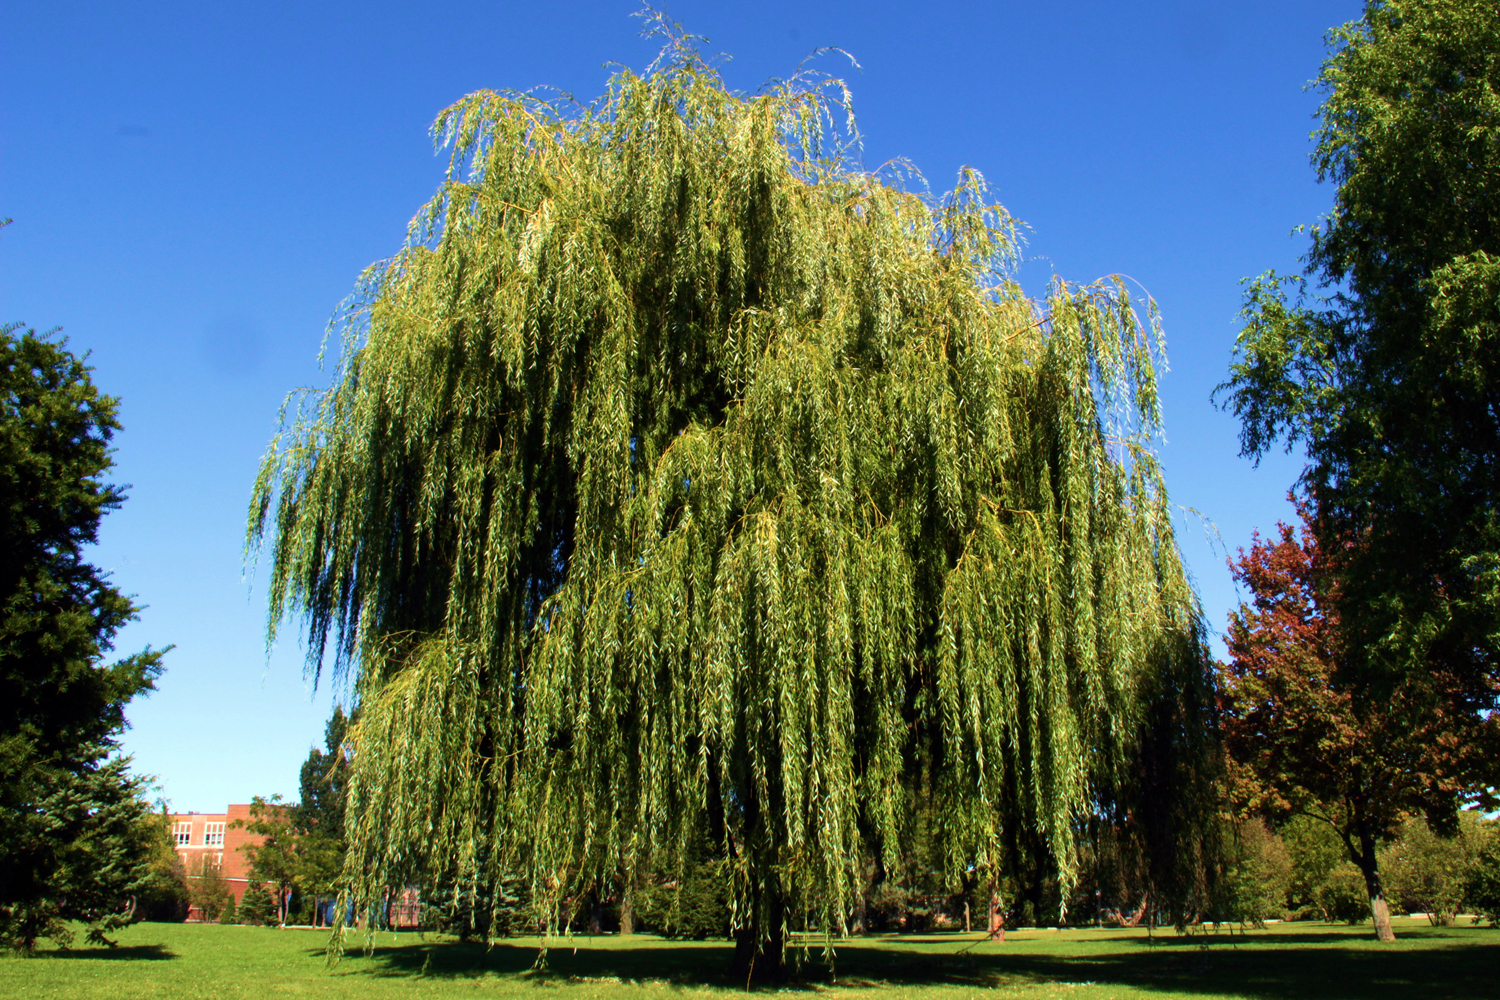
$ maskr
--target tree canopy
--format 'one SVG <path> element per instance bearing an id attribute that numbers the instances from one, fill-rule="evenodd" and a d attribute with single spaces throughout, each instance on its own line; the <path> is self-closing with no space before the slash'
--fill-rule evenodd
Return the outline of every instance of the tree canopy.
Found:
<path id="1" fill-rule="evenodd" d="M 1330 32 L 1331 52 L 1317 81 L 1325 95 L 1312 161 L 1320 178 L 1337 184 L 1331 212 L 1312 229 L 1304 276 L 1288 279 L 1269 272 L 1251 284 L 1226 402 L 1243 421 L 1242 451 L 1257 458 L 1280 440 L 1305 444 L 1311 461 L 1302 483 L 1339 536 L 1360 543 L 1349 551 L 1342 587 L 1349 670 L 1361 671 L 1373 684 L 1397 684 L 1402 674 L 1443 674 L 1455 681 L 1466 712 L 1494 708 L 1500 685 L 1500 392 L 1495 359 L 1500 358 L 1500 8 L 1487 0 L 1369 0 L 1361 19 Z"/>
<path id="2" fill-rule="evenodd" d="M 164 651 L 147 650 L 111 663 L 105 661 L 115 633 L 139 611 L 85 556 L 104 514 L 123 500 L 123 491 L 103 479 L 112 464 L 108 444 L 117 429 L 116 400 L 98 391 L 83 358 L 68 351 L 66 341 L 10 324 L 0 328 L 0 691 L 0 921 L 0 941 L 28 952 L 40 936 L 71 937 L 66 920 L 89 921 L 92 940 L 134 916 L 133 900 L 151 880 L 152 839 L 160 834 L 123 759 L 107 759 L 124 724 L 124 706 L 132 697 L 153 689 Z"/>
<path id="3" fill-rule="evenodd" d="M 103 662 L 113 635 L 140 610 L 108 581 L 107 574 L 85 560 L 86 547 L 96 542 L 101 517 L 124 500 L 123 490 L 103 479 L 112 464 L 109 443 L 118 426 L 116 400 L 97 391 L 84 360 L 67 350 L 66 342 L 13 324 L 0 328 L 0 665 L 7 695 L 0 703 L 0 740 L 29 757 L 67 764 L 124 727 L 123 706 L 136 694 L 150 690 L 160 669 L 160 653 L 148 651 L 111 664 Z"/>
<path id="4" fill-rule="evenodd" d="M 1223 728 L 1232 801 L 1240 807 L 1277 820 L 1303 814 L 1330 825 L 1363 875 L 1376 931 L 1382 940 L 1394 939 L 1376 850 L 1379 844 L 1394 837 L 1404 817 L 1418 812 L 1444 831 L 1452 830 L 1465 787 L 1463 778 L 1494 752 L 1493 728 L 1475 724 L 1465 715 L 1431 711 L 1427 685 L 1401 685 L 1377 700 L 1349 682 L 1338 668 L 1346 652 L 1340 612 L 1338 554 L 1349 547 L 1324 542 L 1306 504 L 1302 531 L 1282 523 L 1275 538 L 1257 539 L 1232 567 L 1237 579 L 1247 585 L 1253 599 L 1231 615 L 1227 643 L 1230 661 L 1220 669 Z"/>
<path id="5" fill-rule="evenodd" d="M 292 810 L 292 823 L 297 836 L 298 869 L 296 883 L 301 891 L 313 897 L 316 910 L 315 920 L 322 919 L 322 897 L 337 895 L 345 851 L 345 818 L 348 763 L 346 741 L 351 719 L 340 706 L 336 706 L 325 728 L 325 751 L 314 747 L 300 769 L 300 801 Z"/>
<path id="6" fill-rule="evenodd" d="M 1154 455 L 1160 334 L 1152 306 L 1143 322 L 1123 282 L 1054 283 L 1043 302 L 1028 300 L 1011 274 L 1018 228 L 971 169 L 939 200 L 860 168 L 847 91 L 836 80 L 804 73 L 752 95 L 734 94 L 680 35 L 643 76 L 622 69 L 593 104 L 484 90 L 443 111 L 433 135 L 451 150 L 447 177 L 396 256 L 369 269 L 341 320 L 342 351 L 329 389 L 294 398 L 254 488 L 249 541 L 270 545 L 270 636 L 290 617 L 304 623 L 314 674 L 328 651 L 358 692 L 346 825 L 353 892 L 366 902 L 422 873 L 470 883 L 524 870 L 539 902 L 561 903 L 620 871 L 687 864 L 705 838 L 725 852 L 741 958 L 777 951 L 783 927 L 838 928 L 848 915 L 862 856 L 896 864 L 919 795 L 932 798 L 943 870 L 1000 869 L 1023 831 L 1072 879 L 1075 831 L 1103 785 L 1124 788 L 1153 718 L 1188 750 L 1210 739 L 1212 710 L 1198 611 L 1173 538 L 1170 507 Z"/>

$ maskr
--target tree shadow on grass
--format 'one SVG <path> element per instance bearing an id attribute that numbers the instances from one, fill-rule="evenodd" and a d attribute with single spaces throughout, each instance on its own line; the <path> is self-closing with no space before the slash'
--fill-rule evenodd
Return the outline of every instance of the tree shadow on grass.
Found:
<path id="1" fill-rule="evenodd" d="M 1281 1000 L 1364 1000 L 1371 997 L 1431 1000 L 1477 1000 L 1494 997 L 1500 960 L 1500 935 L 1454 933 L 1423 935 L 1458 939 L 1421 950 L 1340 946 L 1368 940 L 1368 934 L 1355 931 L 1314 934 L 1259 932 L 1252 937 L 1219 935 L 1171 936 L 1113 942 L 1118 950 L 1108 951 L 1108 939 L 1079 942 L 1081 954 L 1056 954 L 989 944 L 984 952 L 918 951 L 905 944 L 959 945 L 953 940 L 901 941 L 897 947 L 861 942 L 840 943 L 831 969 L 813 948 L 787 988 L 812 990 L 830 985 L 891 990 L 893 998 L 914 987 L 943 985 L 987 988 L 1055 983 L 1130 986 L 1147 991 L 1206 996 L 1230 995 Z M 434 942 L 376 950 L 367 971 L 377 976 L 465 978 L 493 975 L 535 974 L 539 980 L 657 982 L 745 989 L 727 974 L 732 952 L 730 945 L 654 943 L 593 949 L 582 939 L 576 952 L 565 942 L 549 949 L 546 973 L 531 973 L 538 954 L 534 943 L 498 942 L 493 946 Z"/>
<path id="2" fill-rule="evenodd" d="M 1276 948 L 1209 945 L 1196 948 L 1153 948 L 1113 954 L 1063 955 L 1024 953 L 931 957 L 922 969 L 872 961 L 874 954 L 839 962 L 839 978 L 860 976 L 892 983 L 938 982 L 991 986 L 1031 983 L 1093 983 L 1135 987 L 1143 990 L 1186 994 L 1342 1000 L 1384 996 L 1430 1000 L 1467 1000 L 1493 996 L 1500 948 L 1479 944 L 1451 946 L 1429 951 L 1354 950 L 1335 947 Z"/>
<path id="3" fill-rule="evenodd" d="M 469 978 L 492 974 L 508 975 L 535 974 L 538 979 L 605 979 L 629 982 L 664 981 L 710 985 L 733 985 L 727 973 L 733 951 L 731 944 L 649 943 L 638 947 L 590 948 L 587 939 L 580 939 L 578 950 L 562 939 L 548 949 L 545 970 L 537 970 L 539 951 L 535 940 L 498 940 L 492 945 L 437 940 L 391 948 L 377 946 L 370 958 L 369 973 L 378 976 L 423 976 L 453 978 Z M 346 952 L 345 960 L 359 961 L 362 954 L 355 945 Z"/>
<path id="4" fill-rule="evenodd" d="M 162 944 L 145 944 L 132 946 L 68 948 L 57 948 L 36 952 L 33 959 L 104 960 L 144 960 L 153 961 L 178 959 L 178 955 Z"/>

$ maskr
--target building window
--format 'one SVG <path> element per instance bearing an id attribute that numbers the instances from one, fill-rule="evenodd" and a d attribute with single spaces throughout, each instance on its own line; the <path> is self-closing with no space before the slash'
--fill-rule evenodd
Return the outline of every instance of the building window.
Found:
<path id="1" fill-rule="evenodd" d="M 190 844 L 192 826 L 191 822 L 179 822 L 174 825 L 174 839 L 176 844 L 180 846 L 186 846 Z"/>
<path id="2" fill-rule="evenodd" d="M 204 846 L 223 846 L 224 840 L 225 823 L 221 822 L 211 822 L 206 824 Z"/>
<path id="3" fill-rule="evenodd" d="M 216 869 L 222 869 L 223 859 L 223 852 L 221 851 L 215 853 L 213 864 Z"/>

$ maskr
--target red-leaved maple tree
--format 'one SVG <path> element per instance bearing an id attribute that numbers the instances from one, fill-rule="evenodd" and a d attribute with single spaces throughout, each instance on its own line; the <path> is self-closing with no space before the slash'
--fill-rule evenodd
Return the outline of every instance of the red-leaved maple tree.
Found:
<path id="1" fill-rule="evenodd" d="M 1494 723 L 1475 726 L 1468 714 L 1443 710 L 1452 700 L 1440 673 L 1375 694 L 1341 671 L 1338 562 L 1347 545 L 1320 545 L 1318 525 L 1309 508 L 1301 505 L 1302 530 L 1280 523 L 1277 538 L 1255 536 L 1251 549 L 1231 565 L 1236 578 L 1248 587 L 1253 599 L 1231 614 L 1227 639 L 1230 662 L 1220 667 L 1220 706 L 1232 794 L 1239 809 L 1275 819 L 1301 813 L 1326 821 L 1335 829 L 1366 882 L 1376 934 L 1382 941 L 1395 940 L 1377 862 L 1377 844 L 1392 835 L 1402 817 L 1421 812 L 1439 829 L 1452 824 L 1466 791 L 1457 777 L 1493 736 Z"/>

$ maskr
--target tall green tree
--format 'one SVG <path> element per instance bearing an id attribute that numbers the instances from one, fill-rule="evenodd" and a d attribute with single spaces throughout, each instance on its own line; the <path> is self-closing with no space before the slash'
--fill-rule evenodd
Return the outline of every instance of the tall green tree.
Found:
<path id="1" fill-rule="evenodd" d="M 110 759 L 129 699 L 153 689 L 164 651 L 147 651 L 107 663 L 113 637 L 140 610 L 85 558 L 103 515 L 123 502 L 123 490 L 104 479 L 111 465 L 109 442 L 118 428 L 116 400 L 97 391 L 84 359 L 68 351 L 66 341 L 11 324 L 0 328 L 0 691 L 0 920 L 0 933 L 8 944 L 30 951 L 39 936 L 67 937 L 66 920 L 91 921 L 91 938 L 100 939 L 119 913 L 129 913 L 151 849 L 148 836 L 136 834 L 148 809 L 123 762 Z"/>
<path id="2" fill-rule="evenodd" d="M 305 833 L 313 833 L 341 843 L 344 835 L 348 765 L 348 742 L 351 717 L 343 711 L 342 706 L 337 706 L 326 725 L 324 748 L 313 747 L 299 773 L 300 799 L 294 811 L 296 827 Z"/>
<path id="3" fill-rule="evenodd" d="M 300 800 L 292 814 L 298 845 L 298 863 L 297 884 L 303 892 L 312 896 L 317 912 L 321 914 L 321 900 L 338 894 L 347 846 L 344 830 L 348 771 L 348 730 L 352 720 L 340 706 L 336 706 L 326 726 L 324 749 L 312 748 L 300 771 Z"/>
<path id="4" fill-rule="evenodd" d="M 353 894 L 367 904 L 419 872 L 495 884 L 519 868 L 547 916 L 602 879 L 683 870 L 705 841 L 726 859 L 739 971 L 776 974 L 785 929 L 839 927 L 871 850 L 896 866 L 917 794 L 936 797 L 940 868 L 950 878 L 1004 866 L 1012 839 L 1073 881 L 1075 822 L 1092 807 L 1095 781 L 1127 766 L 1157 696 L 1210 702 L 1198 610 L 1180 561 L 1153 443 L 1158 427 L 1155 317 L 1143 324 L 1122 282 L 1053 286 L 1044 302 L 1028 300 L 1007 270 L 1018 248 L 1015 225 L 971 170 L 939 201 L 860 169 L 847 92 L 835 80 L 803 74 L 751 97 L 732 93 L 680 35 L 643 76 L 621 70 L 587 107 L 526 94 L 474 93 L 441 113 L 433 134 L 452 149 L 448 177 L 395 257 L 370 269 L 350 305 L 333 386 L 296 399 L 264 462 L 250 510 L 250 542 L 270 545 L 270 629 L 301 616 L 315 674 L 327 649 L 360 695 L 346 815 Z"/>
<path id="5" fill-rule="evenodd" d="M 1289 279 L 1270 271 L 1251 284 L 1225 402 L 1242 420 L 1242 452 L 1257 458 L 1278 442 L 1305 445 L 1310 461 L 1302 483 L 1338 536 L 1360 541 L 1349 553 L 1343 581 L 1346 670 L 1363 675 L 1374 698 L 1409 675 L 1432 675 L 1458 696 L 1457 710 L 1476 715 L 1494 707 L 1500 692 L 1500 345 L 1500 7 L 1489 0 L 1368 0 L 1362 18 L 1334 30 L 1318 83 L 1325 95 L 1312 161 L 1319 179 L 1337 184 L 1331 212 L 1313 228 L 1303 276 Z M 1492 768 L 1474 780 L 1494 786 Z"/>
<path id="6" fill-rule="evenodd" d="M 297 807 L 282 803 L 279 796 L 272 796 L 269 800 L 257 796 L 252 798 L 248 818 L 234 821 L 235 827 L 244 829 L 256 838 L 238 848 L 246 856 L 247 874 L 252 890 L 269 893 L 273 901 L 273 915 L 279 926 L 286 923 L 292 891 L 302 888 L 302 879 L 306 872 L 303 840 L 294 824 Z"/>
<path id="7" fill-rule="evenodd" d="M 186 919 L 192 901 L 190 879 L 183 858 L 179 855 L 172 833 L 172 821 L 165 802 L 158 800 L 144 831 L 149 848 L 149 881 L 137 901 L 137 908 L 146 921 L 180 922 Z"/>

